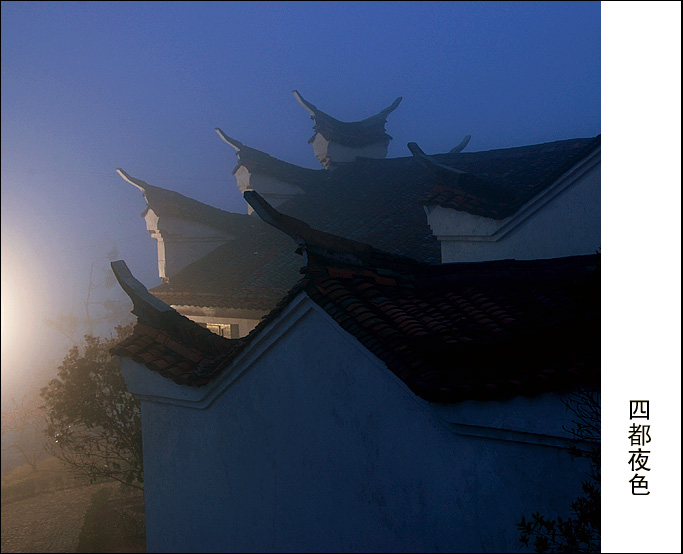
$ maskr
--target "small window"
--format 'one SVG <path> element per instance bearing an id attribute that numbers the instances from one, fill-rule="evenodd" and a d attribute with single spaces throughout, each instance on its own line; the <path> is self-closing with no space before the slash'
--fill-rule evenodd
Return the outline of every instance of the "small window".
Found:
<path id="1" fill-rule="evenodd" d="M 207 323 L 206 325 L 207 329 L 216 334 L 223 337 L 228 338 L 239 338 L 239 324 L 215 324 Z"/>

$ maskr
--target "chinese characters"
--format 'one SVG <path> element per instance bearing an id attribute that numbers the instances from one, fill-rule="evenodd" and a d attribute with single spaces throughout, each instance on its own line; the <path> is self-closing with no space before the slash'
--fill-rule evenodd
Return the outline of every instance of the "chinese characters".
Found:
<path id="1" fill-rule="evenodd" d="M 630 457 L 629 462 L 631 469 L 635 474 L 630 480 L 633 495 L 649 495 L 647 476 L 649 471 L 648 462 L 651 450 L 642 448 L 651 442 L 649 418 L 649 400 L 630 400 L 630 420 L 644 420 L 648 422 L 647 424 L 640 422 L 631 424 L 628 437 L 630 442 L 630 448 L 639 447 L 635 450 L 629 450 Z"/>

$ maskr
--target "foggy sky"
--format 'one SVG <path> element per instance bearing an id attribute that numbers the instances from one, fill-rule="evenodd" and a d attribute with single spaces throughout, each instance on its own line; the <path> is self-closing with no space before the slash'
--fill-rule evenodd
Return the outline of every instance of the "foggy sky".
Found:
<path id="1" fill-rule="evenodd" d="M 105 254 L 115 246 L 136 277 L 149 287 L 157 285 L 156 248 L 140 215 L 145 205 L 140 193 L 114 173 L 117 166 L 134 176 L 229 211 L 247 211 L 230 172 L 237 158 L 212 130 L 219 127 L 242 142 L 284 160 L 309 168 L 320 168 L 307 141 L 313 133 L 311 119 L 291 95 L 294 88 L 328 114 L 349 122 L 369 117 L 402 95 L 404 101 L 388 118 L 389 157 L 408 156 L 407 142 L 416 141 L 427 153 L 446 152 L 471 133 L 470 151 L 597 135 L 600 131 L 600 3 L 433 2 L 325 3 L 106 3 L 44 3 L 2 2 L 2 216 L 3 286 L 20 292 L 27 317 L 15 339 L 28 348 L 36 331 L 51 345 L 59 343 L 53 358 L 60 360 L 67 342 L 42 322 L 59 313 L 82 315 L 91 263 L 106 267 Z M 29 349 L 35 365 L 44 363 L 48 349 Z M 26 353 L 12 359 L 3 347 L 3 363 L 26 364 Z M 109 294 L 118 299 L 126 297 L 115 288 Z"/>

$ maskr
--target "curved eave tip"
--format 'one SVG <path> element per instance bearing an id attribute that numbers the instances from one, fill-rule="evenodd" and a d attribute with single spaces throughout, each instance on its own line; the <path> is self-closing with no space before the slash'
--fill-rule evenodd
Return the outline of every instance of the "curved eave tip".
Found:
<path id="1" fill-rule="evenodd" d="M 243 194 L 244 198 L 262 220 L 277 229 L 284 230 L 278 222 L 278 216 L 280 215 L 263 197 L 253 190 L 246 190 Z"/>
<path id="2" fill-rule="evenodd" d="M 471 138 L 471 135 L 466 135 L 463 139 L 460 144 L 450 150 L 449 153 L 460 153 L 468 144 Z"/>
<path id="3" fill-rule="evenodd" d="M 382 110 L 376 114 L 362 121 L 368 122 L 373 121 L 373 122 L 382 121 L 386 121 L 387 116 L 395 110 L 398 106 L 402 100 L 402 97 L 397 97 L 391 105 Z"/>
<path id="4" fill-rule="evenodd" d="M 412 155 L 416 157 L 426 157 L 426 155 L 418 145 L 416 142 L 408 142 L 407 146 Z"/>
<path id="5" fill-rule="evenodd" d="M 444 165 L 440 163 L 430 156 L 425 154 L 423 150 L 415 142 L 411 142 L 407 144 L 407 146 L 411 153 L 417 160 L 420 163 L 428 169 L 433 168 L 439 168 L 453 174 L 459 175 L 467 173 L 456 168 Z"/>
<path id="6" fill-rule="evenodd" d="M 395 110 L 401 102 L 402 100 L 402 96 L 400 96 L 396 98 L 396 99 L 389 107 L 384 110 L 384 112 L 388 114 L 389 113 Z"/>
<path id="7" fill-rule="evenodd" d="M 135 307 L 140 302 L 147 307 L 159 312 L 174 311 L 170 306 L 152 295 L 142 283 L 133 276 L 125 261 L 120 260 L 110 262 L 111 268 L 120 286 L 133 301 Z M 139 317 L 141 315 L 134 309 L 133 313 Z"/>
<path id="8" fill-rule="evenodd" d="M 292 91 L 295 98 L 309 113 L 311 116 L 315 116 L 319 110 L 312 104 L 304 99 L 302 95 L 296 89 Z"/>
<path id="9" fill-rule="evenodd" d="M 272 211 L 272 208 L 268 202 L 254 190 L 244 190 L 243 196 L 247 203 L 261 216 L 261 212 L 267 212 L 270 208 Z"/>
<path id="10" fill-rule="evenodd" d="M 144 193 L 145 191 L 145 187 L 150 186 L 146 182 L 135 178 L 126 173 L 123 169 L 117 167 L 116 171 L 125 181 L 131 184 L 140 190 Z"/>
<path id="11" fill-rule="evenodd" d="M 243 144 L 239 141 L 230 137 L 223 132 L 220 128 L 216 127 L 215 130 L 221 139 L 232 147 L 238 152 L 243 148 Z"/>

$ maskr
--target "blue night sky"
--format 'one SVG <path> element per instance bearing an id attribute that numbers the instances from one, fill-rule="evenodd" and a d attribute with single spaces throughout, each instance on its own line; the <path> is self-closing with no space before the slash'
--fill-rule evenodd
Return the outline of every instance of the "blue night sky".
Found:
<path id="1" fill-rule="evenodd" d="M 149 289 L 158 284 L 155 246 L 140 215 L 146 205 L 139 191 L 115 174 L 118 166 L 133 176 L 229 211 L 247 212 L 230 171 L 237 161 L 233 150 L 216 136 L 215 126 L 246 144 L 303 167 L 320 168 L 307 141 L 313 133 L 312 120 L 291 94 L 295 88 L 320 109 L 341 120 L 354 121 L 374 114 L 402 95 L 402 104 L 388 117 L 389 157 L 410 156 L 406 143 L 416 141 L 426 153 L 446 152 L 471 133 L 470 151 L 525 145 L 602 134 L 605 166 L 619 170 L 603 181 L 603 261 L 608 268 L 614 256 L 628 261 L 627 271 L 603 276 L 603 301 L 614 308 L 603 313 L 620 325 L 646 306 L 677 306 L 663 336 L 656 311 L 639 317 L 648 324 L 626 325 L 614 339 L 605 333 L 604 352 L 613 353 L 629 345 L 624 361 L 638 360 L 636 368 L 673 367 L 680 383 L 680 2 L 665 2 L 656 9 L 637 3 L 551 2 L 1 2 L 2 365 L 2 400 L 29 385 L 42 385 L 72 343 L 43 321 L 65 313 L 83 317 L 91 267 L 99 284 L 111 249 Z M 634 256 L 657 264 L 657 275 L 673 274 L 675 283 L 652 286 L 651 273 L 633 266 Z M 649 294 L 647 301 L 623 303 L 624 278 Z M 678 351 L 655 360 L 647 343 L 678 344 Z M 117 286 L 97 289 L 98 298 L 127 299 Z M 654 397 L 654 390 L 641 387 L 624 393 Z M 619 382 L 629 382 L 621 365 Z M 680 485 L 680 445 L 678 441 L 678 481 Z"/>

